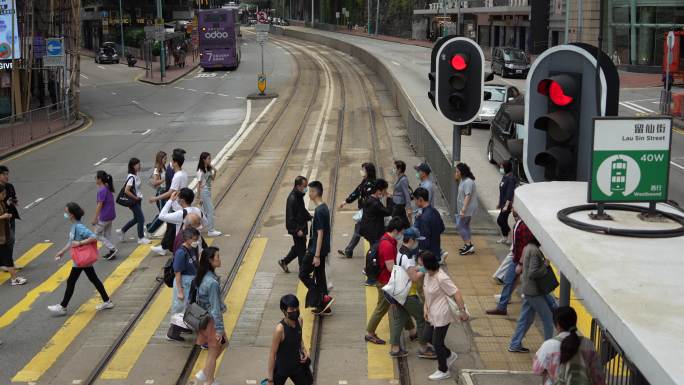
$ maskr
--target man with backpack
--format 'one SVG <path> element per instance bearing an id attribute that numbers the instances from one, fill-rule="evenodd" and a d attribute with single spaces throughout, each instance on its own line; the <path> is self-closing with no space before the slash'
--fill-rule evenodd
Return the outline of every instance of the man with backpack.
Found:
<path id="1" fill-rule="evenodd" d="M 363 214 L 360 223 L 360 235 L 364 237 L 370 244 L 371 248 L 379 241 L 385 230 L 385 217 L 391 216 L 393 210 L 387 207 L 382 203 L 381 199 L 387 197 L 388 183 L 383 179 L 376 179 L 371 189 L 371 193 L 367 198 L 363 210 Z M 367 286 L 374 286 L 376 283 L 375 278 L 367 272 L 367 279 L 364 284 Z M 366 262 L 368 265 L 368 258 Z"/>
<path id="2" fill-rule="evenodd" d="M 167 168 L 166 175 L 168 187 L 165 193 L 150 198 L 150 203 L 154 203 L 158 201 L 169 200 L 174 193 L 178 193 L 182 189 L 188 187 L 188 177 L 186 172 L 182 170 L 185 159 L 184 155 L 185 151 L 180 149 L 175 149 L 172 155 L 171 169 Z M 163 237 L 161 244 L 152 248 L 153 251 L 160 255 L 166 255 L 166 251 L 171 249 L 175 236 L 178 232 L 173 224 L 167 222 L 166 230 Z M 168 184 L 169 174 L 171 178 L 170 184 Z M 160 213 L 159 219 L 164 221 L 161 217 Z M 192 198 L 194 201 L 194 192 Z M 191 205 L 192 201 L 187 203 Z"/>
<path id="3" fill-rule="evenodd" d="M 404 227 L 404 221 L 398 217 L 393 217 L 390 221 L 386 228 L 386 232 L 381 236 L 379 241 L 371 247 L 369 259 L 376 262 L 367 265 L 366 273 L 370 278 L 376 278 L 377 298 L 377 302 L 374 310 L 368 322 L 366 331 L 365 340 L 375 344 L 385 344 L 386 342 L 378 337 L 376 333 L 377 328 L 382 319 L 389 310 L 390 304 L 386 299 L 383 293 L 382 287 L 388 283 L 391 275 L 392 267 L 398 251 L 397 250 L 398 239 L 402 238 L 402 234 Z M 377 272 L 377 277 L 372 276 Z"/>
<path id="4" fill-rule="evenodd" d="M 179 317 L 181 320 L 190 292 L 190 288 L 193 280 L 197 272 L 199 242 L 200 234 L 198 230 L 192 227 L 187 227 L 182 230 L 183 244 L 174 252 L 173 263 L 172 263 L 174 274 L 171 315 L 170 325 L 166 335 L 167 339 L 177 341 L 185 341 L 181 334 L 182 332 L 192 332 L 183 323 L 178 321 Z M 180 318 L 177 314 L 181 314 Z"/>

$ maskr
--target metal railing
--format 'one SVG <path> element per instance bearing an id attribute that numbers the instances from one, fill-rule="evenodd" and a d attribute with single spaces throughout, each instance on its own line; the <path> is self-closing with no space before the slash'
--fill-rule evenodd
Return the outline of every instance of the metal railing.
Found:
<path id="1" fill-rule="evenodd" d="M 597 320 L 593 318 L 591 326 L 591 339 L 600 357 L 601 363 L 604 368 L 606 379 L 606 385 L 650 385 L 643 375 L 633 363 L 628 358 L 608 331 Z"/>
<path id="2" fill-rule="evenodd" d="M 19 114 L 0 119 L 0 154 L 19 148 L 35 141 L 37 141 L 65 130 L 75 121 L 78 116 L 75 106 L 75 98 L 69 97 L 69 107 L 62 102 L 49 105 L 41 108 L 35 109 Z"/>

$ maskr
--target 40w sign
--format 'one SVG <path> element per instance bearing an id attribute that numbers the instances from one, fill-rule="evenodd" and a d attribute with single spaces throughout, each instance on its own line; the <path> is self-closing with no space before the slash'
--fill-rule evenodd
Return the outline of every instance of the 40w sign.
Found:
<path id="1" fill-rule="evenodd" d="M 591 177 L 588 188 L 588 202 L 659 202 L 667 200 L 668 195 L 672 118 L 612 118 L 594 118 L 593 149 L 591 163 Z"/>

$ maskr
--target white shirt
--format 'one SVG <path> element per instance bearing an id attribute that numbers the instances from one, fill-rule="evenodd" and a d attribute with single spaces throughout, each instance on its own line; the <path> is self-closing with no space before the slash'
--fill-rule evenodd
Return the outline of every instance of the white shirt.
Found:
<path id="1" fill-rule="evenodd" d="M 176 171 L 173 175 L 172 182 L 169 190 L 180 191 L 180 189 L 188 187 L 188 177 L 186 172 L 182 170 L 178 170 L 180 171 Z"/>
<path id="2" fill-rule="evenodd" d="M 175 201 L 168 200 L 160 212 L 158 216 L 159 219 L 165 222 L 177 225 L 176 228 L 176 233 L 180 232 L 180 226 L 177 226 L 184 222 L 183 210 L 187 211 L 186 212 L 186 216 L 193 213 L 201 217 L 202 226 L 207 226 L 207 220 L 206 218 L 198 207 L 190 206 L 184 209 L 178 205 Z M 172 208 L 177 211 L 170 212 Z"/>
<path id="3" fill-rule="evenodd" d="M 128 174 L 126 180 L 126 186 L 132 186 L 135 190 L 137 197 L 142 198 L 143 196 L 141 189 L 141 181 L 138 175 L 132 174 Z"/>

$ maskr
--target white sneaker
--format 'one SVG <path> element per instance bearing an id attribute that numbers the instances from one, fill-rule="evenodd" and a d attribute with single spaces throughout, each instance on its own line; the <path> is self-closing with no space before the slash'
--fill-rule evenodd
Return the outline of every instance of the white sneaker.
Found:
<path id="1" fill-rule="evenodd" d="M 121 243 L 125 242 L 125 233 L 120 229 L 119 229 L 116 230 L 118 243 L 119 242 Z"/>
<path id="2" fill-rule="evenodd" d="M 439 369 L 429 376 L 428 377 L 429 380 L 442 380 L 450 378 L 451 376 L 450 372 L 441 372 Z"/>
<path id="3" fill-rule="evenodd" d="M 150 244 L 151 242 L 150 240 L 144 237 L 143 238 L 139 238 L 137 242 L 139 245 L 143 245 Z"/>
<path id="4" fill-rule="evenodd" d="M 505 237 L 503 237 L 501 238 L 495 242 L 498 244 L 505 244 L 507 242 L 507 238 Z"/>
<path id="5" fill-rule="evenodd" d="M 195 375 L 195 377 L 197 381 L 202 383 L 206 381 L 206 376 L 203 370 L 199 370 Z"/>
<path id="6" fill-rule="evenodd" d="M 114 305 L 111 301 L 104 302 L 97 305 L 96 308 L 97 311 L 108 309 L 112 309 L 114 306 Z"/>
<path id="7" fill-rule="evenodd" d="M 16 278 L 11 280 L 11 286 L 24 285 L 27 281 L 25 278 L 17 276 Z"/>
<path id="8" fill-rule="evenodd" d="M 457 360 L 458 356 L 455 352 L 452 351 L 450 356 L 447 359 L 447 366 L 449 367 Z"/>
<path id="9" fill-rule="evenodd" d="M 59 316 L 66 315 L 66 312 L 67 314 L 66 308 L 62 307 L 61 304 L 57 304 L 55 305 L 51 305 L 47 307 L 49 311 L 55 315 Z"/>
<path id="10" fill-rule="evenodd" d="M 159 245 L 151 248 L 151 250 L 159 255 L 163 256 L 166 255 L 166 250 L 160 245 Z"/>
<path id="11" fill-rule="evenodd" d="M 493 296 L 496 301 L 499 301 L 501 297 L 501 294 L 496 294 Z"/>
<path id="12" fill-rule="evenodd" d="M 217 237 L 222 235 L 222 232 L 215 230 L 211 230 L 206 234 L 210 237 Z"/>

